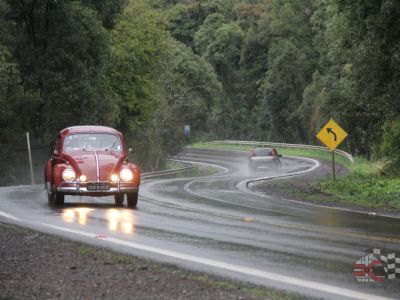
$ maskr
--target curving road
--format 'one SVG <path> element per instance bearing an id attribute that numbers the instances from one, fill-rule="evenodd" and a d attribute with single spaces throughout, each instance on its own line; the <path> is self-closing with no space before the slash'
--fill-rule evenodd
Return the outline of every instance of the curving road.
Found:
<path id="1" fill-rule="evenodd" d="M 283 165 L 279 174 L 269 171 L 258 172 L 255 176 L 248 173 L 245 153 L 221 150 L 190 149 L 181 153 L 179 159 L 198 163 L 204 171 L 215 170 L 212 175 L 196 176 L 196 169 L 177 175 L 162 176 L 145 179 L 141 186 L 138 208 L 134 210 L 113 207 L 113 198 L 66 197 L 66 205 L 62 208 L 49 206 L 43 186 L 24 186 L 0 188 L 0 221 L 14 222 L 24 226 L 139 256 L 177 264 L 184 267 L 271 287 L 292 291 L 309 296 L 337 299 L 359 299 L 400 298 L 400 280 L 388 280 L 384 283 L 358 283 L 353 274 L 354 263 L 370 248 L 386 248 L 400 251 L 400 220 L 303 204 L 252 193 L 246 187 L 248 178 L 271 177 L 311 172 L 320 166 L 317 162 L 311 159 L 288 157 L 282 159 Z"/>

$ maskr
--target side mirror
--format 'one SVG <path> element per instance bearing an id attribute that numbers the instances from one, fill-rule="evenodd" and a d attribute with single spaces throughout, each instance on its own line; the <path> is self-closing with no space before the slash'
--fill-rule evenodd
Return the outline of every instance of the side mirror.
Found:
<path id="1" fill-rule="evenodd" d="M 129 160 L 132 150 L 132 148 L 128 148 L 128 153 L 125 159 L 126 161 L 130 161 Z"/>

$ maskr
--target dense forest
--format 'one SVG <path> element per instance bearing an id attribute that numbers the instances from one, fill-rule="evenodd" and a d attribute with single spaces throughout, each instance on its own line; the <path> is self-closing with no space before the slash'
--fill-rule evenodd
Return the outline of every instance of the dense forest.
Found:
<path id="1" fill-rule="evenodd" d="M 191 125 L 191 140 L 237 139 L 316 144 L 315 133 L 332 116 L 350 133 L 343 147 L 354 154 L 376 159 L 386 159 L 387 172 L 399 172 L 400 156 L 400 2 L 396 0 L 236 0 L 156 0 L 0 0 L 0 152 L 2 159 L 0 165 L 3 183 L 17 182 L 21 172 L 13 166 L 16 160 L 25 164 L 27 159 L 12 155 L 24 145 L 24 134 L 28 130 L 40 146 L 47 149 L 60 128 L 79 124 L 99 124 L 112 126 L 124 132 L 130 145 L 135 149 L 135 157 L 143 169 L 160 168 L 169 154 L 176 153 L 185 142 L 183 125 Z"/>

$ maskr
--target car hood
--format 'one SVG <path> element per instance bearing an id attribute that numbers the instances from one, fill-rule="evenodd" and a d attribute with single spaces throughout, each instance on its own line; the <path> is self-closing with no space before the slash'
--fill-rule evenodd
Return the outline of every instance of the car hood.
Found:
<path id="1" fill-rule="evenodd" d="M 124 159 L 120 152 L 108 151 L 81 151 L 66 155 L 67 159 L 79 173 L 78 175 L 84 175 L 87 177 L 87 181 L 109 181 L 112 174 L 118 171 Z"/>

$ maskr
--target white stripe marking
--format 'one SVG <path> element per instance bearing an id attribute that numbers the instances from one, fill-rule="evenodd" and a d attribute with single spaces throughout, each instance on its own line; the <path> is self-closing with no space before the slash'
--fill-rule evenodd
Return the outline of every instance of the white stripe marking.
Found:
<path id="1" fill-rule="evenodd" d="M 161 255 L 194 263 L 235 272 L 265 279 L 272 281 L 300 287 L 331 294 L 342 296 L 348 298 L 361 299 L 365 300 L 370 299 L 378 300 L 391 299 L 388 298 L 372 295 L 348 289 L 311 281 L 301 279 L 275 273 L 235 265 L 218 261 L 177 252 L 140 244 L 132 242 L 111 237 L 102 237 L 101 239 L 108 242 L 128 247 Z M 78 230 L 70 229 L 44 223 L 37 223 L 45 226 L 58 230 L 92 238 L 96 238 L 96 234 Z"/>
<path id="2" fill-rule="evenodd" d="M 3 217 L 17 221 L 21 221 L 21 220 L 10 214 L 6 213 L 2 211 L 0 211 L 0 216 L 4 216 Z"/>
<path id="3" fill-rule="evenodd" d="M 227 168 L 222 166 L 209 163 L 200 162 L 187 160 L 173 159 L 170 160 L 184 163 L 188 163 L 196 165 L 201 165 L 213 167 L 219 169 L 223 170 L 222 171 L 215 174 L 198 177 L 195 178 L 213 177 L 211 176 L 221 175 L 226 173 L 229 172 L 229 168 L 228 170 Z"/>
<path id="4" fill-rule="evenodd" d="M 237 188 L 243 192 L 248 193 L 254 194 L 260 196 L 260 194 L 250 191 L 247 187 L 249 183 L 266 180 L 273 179 L 279 179 L 284 178 L 293 177 L 309 173 L 320 167 L 320 162 L 316 160 L 309 158 L 293 156 L 286 156 L 290 158 L 295 158 L 304 160 L 308 160 L 314 164 L 313 166 L 305 170 L 297 172 L 290 173 L 282 175 L 277 175 L 273 176 L 263 177 L 253 179 L 249 179 L 239 182 L 236 186 Z"/>

